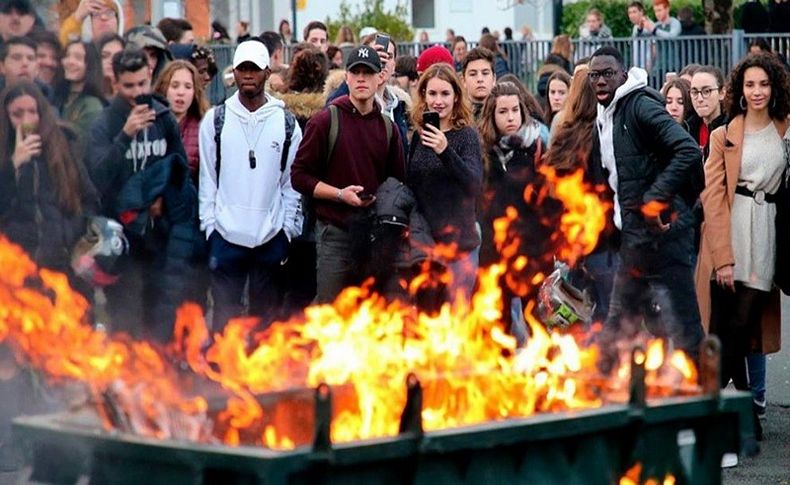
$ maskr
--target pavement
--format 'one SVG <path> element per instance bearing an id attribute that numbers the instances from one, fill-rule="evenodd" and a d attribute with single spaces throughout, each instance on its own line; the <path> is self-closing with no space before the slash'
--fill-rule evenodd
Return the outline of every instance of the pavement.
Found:
<path id="1" fill-rule="evenodd" d="M 767 399 L 769 403 L 767 410 L 767 419 L 763 422 L 764 436 L 760 454 L 751 458 L 742 458 L 738 467 L 723 470 L 723 484 L 728 485 L 790 485 L 790 299 L 782 294 L 782 337 L 783 347 L 781 352 L 767 356 Z"/>

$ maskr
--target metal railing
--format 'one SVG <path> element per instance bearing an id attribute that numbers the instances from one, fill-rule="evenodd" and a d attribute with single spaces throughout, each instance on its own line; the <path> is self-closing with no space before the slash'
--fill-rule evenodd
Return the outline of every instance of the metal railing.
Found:
<path id="1" fill-rule="evenodd" d="M 790 34 L 745 34 L 741 29 L 725 35 L 686 36 L 670 39 L 648 38 L 618 38 L 596 41 L 573 40 L 573 53 L 571 61 L 575 62 L 591 55 L 599 46 L 610 45 L 620 50 L 629 65 L 643 67 L 649 71 L 649 85 L 660 89 L 667 73 L 680 71 L 684 66 L 692 63 L 716 65 L 726 74 L 747 54 L 749 42 L 758 38 L 764 39 L 775 52 L 782 53 L 786 58 L 790 58 Z M 532 91 L 536 88 L 539 71 L 551 50 L 551 40 L 534 40 L 530 41 L 507 41 L 499 43 L 507 58 L 510 71 L 521 79 Z M 234 45 L 213 45 L 218 65 L 222 69 L 231 63 Z M 418 55 L 425 49 L 436 44 L 401 43 L 397 45 L 399 55 Z M 212 83 L 210 91 L 211 99 L 222 99 L 224 91 L 218 75 Z M 286 47 L 285 60 L 290 59 L 290 48 Z M 474 47 L 477 43 L 469 42 L 469 48 Z"/>

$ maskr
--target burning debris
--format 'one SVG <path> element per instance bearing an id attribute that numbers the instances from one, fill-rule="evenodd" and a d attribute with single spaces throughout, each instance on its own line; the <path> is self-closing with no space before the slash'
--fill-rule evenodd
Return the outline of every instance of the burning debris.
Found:
<path id="1" fill-rule="evenodd" d="M 532 314 L 534 301 L 524 311 L 531 334 L 522 348 L 502 325 L 502 280 L 519 296 L 546 279 L 542 274 L 523 274 L 529 262 L 518 251 L 520 243 L 508 226 L 519 218 L 513 210 L 496 222 L 495 242 L 504 260 L 479 272 L 479 288 L 470 301 L 455 300 L 429 316 L 402 302 L 389 301 L 365 288 L 347 288 L 332 305 L 310 306 L 304 314 L 258 332 L 254 319 L 236 319 L 220 334 L 211 334 L 197 305 L 186 304 L 179 310 L 172 343 L 166 348 L 93 329 L 87 322 L 88 305 L 82 297 L 70 289 L 65 276 L 36 267 L 19 248 L 0 238 L 0 340 L 13 351 L 18 361 L 40 370 L 54 382 L 78 382 L 86 389 L 88 398 L 82 403 L 96 410 L 104 428 L 156 438 L 286 449 L 307 445 L 313 438 L 315 400 L 311 390 L 327 385 L 332 389 L 331 442 L 338 443 L 398 435 L 407 402 L 407 380 L 417 378 L 422 386 L 420 420 L 426 432 L 548 412 L 595 408 L 609 402 L 628 402 L 631 349 L 621 349 L 625 357 L 614 376 L 602 376 L 596 365 L 598 351 L 582 332 L 550 333 Z M 539 198 L 553 196 L 566 207 L 554 240 L 559 258 L 571 264 L 594 249 L 608 209 L 583 182 L 581 171 L 564 178 L 549 170 L 544 174 L 552 183 L 553 193 L 538 194 Z M 645 353 L 636 360 L 645 366 L 648 398 L 700 393 L 694 364 L 680 352 L 665 348 L 664 342 L 644 340 Z"/>

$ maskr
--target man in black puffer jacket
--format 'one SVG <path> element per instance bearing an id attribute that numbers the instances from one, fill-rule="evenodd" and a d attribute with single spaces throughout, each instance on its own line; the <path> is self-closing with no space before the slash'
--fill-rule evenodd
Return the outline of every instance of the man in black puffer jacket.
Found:
<path id="1" fill-rule="evenodd" d="M 592 57 L 589 74 L 599 104 L 597 123 L 602 165 L 608 170 L 608 181 L 615 193 L 615 225 L 622 230 L 621 257 L 622 265 L 615 278 L 610 308 L 602 338 L 607 345 L 612 340 L 632 337 L 640 330 L 643 320 L 652 334 L 673 339 L 675 345 L 693 356 L 697 355 L 703 331 L 697 306 L 693 275 L 694 239 L 692 206 L 702 188 L 697 182 L 701 170 L 699 146 L 687 132 L 666 113 L 660 94 L 646 87 L 647 75 L 640 67 L 625 71 L 622 54 L 614 48 L 602 47 Z M 601 347 L 613 349 L 613 344 Z"/>

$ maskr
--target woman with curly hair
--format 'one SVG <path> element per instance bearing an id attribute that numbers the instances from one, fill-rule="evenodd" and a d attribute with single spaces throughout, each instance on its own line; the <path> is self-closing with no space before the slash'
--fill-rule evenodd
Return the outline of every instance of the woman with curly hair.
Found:
<path id="1" fill-rule="evenodd" d="M 190 172 L 193 181 L 197 187 L 199 167 L 199 155 L 198 136 L 200 123 L 209 106 L 198 70 L 190 62 L 179 59 L 170 62 L 163 70 L 159 77 L 153 90 L 168 101 L 170 108 L 178 123 L 183 144 L 187 155 Z"/>
<path id="2" fill-rule="evenodd" d="M 452 300 L 460 293 L 469 301 L 475 284 L 479 259 L 480 239 L 476 219 L 477 208 L 483 179 L 483 165 L 478 134 L 472 123 L 472 112 L 470 102 L 452 65 L 439 63 L 431 66 L 421 75 L 417 90 L 417 97 L 411 111 L 412 126 L 417 128 L 410 145 L 411 155 L 408 166 L 406 184 L 415 194 L 419 209 L 429 224 L 433 238 L 437 243 L 456 248 L 455 254 L 450 257 L 448 269 L 453 278 L 448 290 Z M 429 111 L 438 114 L 439 127 L 425 123 L 424 114 Z"/>
<path id="3" fill-rule="evenodd" d="M 705 188 L 701 194 L 704 216 L 696 279 L 702 323 L 722 341 L 722 387 L 732 380 L 736 389 L 750 389 L 745 359 L 750 352 L 771 353 L 780 350 L 780 313 L 778 287 L 788 292 L 788 227 L 786 174 L 788 163 L 783 142 L 790 124 L 790 78 L 786 69 L 775 56 L 768 54 L 749 55 L 731 73 L 726 95 L 727 110 L 732 120 L 711 133 L 710 154 L 705 163 Z"/>

